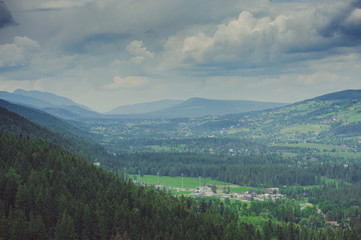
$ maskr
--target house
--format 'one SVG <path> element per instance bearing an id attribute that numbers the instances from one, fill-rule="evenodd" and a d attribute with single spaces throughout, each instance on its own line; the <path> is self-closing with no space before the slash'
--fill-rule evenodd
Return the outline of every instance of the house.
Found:
<path id="1" fill-rule="evenodd" d="M 248 189 L 248 194 L 254 195 L 258 193 L 257 192 L 255 189 L 250 189 L 249 191 Z"/>
<path id="2" fill-rule="evenodd" d="M 265 191 L 266 194 L 272 194 L 273 193 L 273 189 L 271 188 L 266 188 Z"/>

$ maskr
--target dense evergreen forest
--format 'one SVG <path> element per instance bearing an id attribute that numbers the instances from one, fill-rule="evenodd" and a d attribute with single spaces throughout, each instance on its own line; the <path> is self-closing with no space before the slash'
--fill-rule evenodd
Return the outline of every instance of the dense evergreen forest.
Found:
<path id="1" fill-rule="evenodd" d="M 43 125 L 39 125 L 7 109 L 0 106 L 0 128 L 9 132 L 31 137 L 47 140 L 55 144 L 59 145 L 68 150 L 86 157 L 89 161 L 93 161 L 96 159 L 108 158 L 109 156 L 105 150 L 101 146 L 90 139 L 75 135 L 77 131 L 62 131 L 62 129 L 67 127 L 67 125 L 59 127 L 62 124 L 52 123 L 58 127 L 57 131 L 53 129 L 51 130 Z M 48 118 L 43 119 L 44 114 L 46 116 L 49 114 L 35 112 L 28 108 L 28 115 L 34 115 L 38 118 L 42 118 L 42 121 L 49 123 L 44 125 L 50 125 L 54 118 L 49 115 Z M 8 103 L 6 103 L 14 107 L 18 107 L 22 110 L 27 108 Z M 73 125 L 70 130 L 76 129 Z M 0 101 L 3 105 L 5 101 Z"/>
<path id="2" fill-rule="evenodd" d="M 159 170 L 161 175 L 170 176 L 180 176 L 182 175 L 192 177 L 210 177 L 217 180 L 241 185 L 270 187 L 274 186 L 293 185 L 298 185 L 303 186 L 321 184 L 320 180 L 322 176 L 330 178 L 342 180 L 351 183 L 361 182 L 361 163 L 350 163 L 346 168 L 343 164 L 337 163 L 333 164 L 326 161 L 326 159 L 320 158 L 318 163 L 312 163 L 312 161 L 299 159 L 290 160 L 276 154 L 252 154 L 248 156 L 233 156 L 183 153 L 134 153 L 132 154 L 118 154 L 115 160 L 109 160 L 106 164 L 122 177 L 124 167 L 128 168 L 128 173 L 133 174 L 140 172 L 144 174 L 149 174 L 156 175 Z"/>
<path id="3" fill-rule="evenodd" d="M 244 221 L 238 215 L 235 206 L 213 199 L 194 199 L 182 197 L 176 197 L 151 187 L 144 187 L 136 186 L 131 182 L 125 182 L 115 175 L 95 166 L 78 156 L 64 150 L 60 147 L 45 141 L 12 134 L 5 131 L 0 131 L 0 159 L 1 163 L 0 174 L 0 239 L 7 239 L 269 239 L 273 237 L 279 239 L 358 239 L 360 232 L 354 227 L 336 228 L 319 228 L 297 225 L 291 219 L 284 219 L 280 218 L 276 221 L 269 221 L 261 225 L 255 225 L 250 222 Z M 259 208 L 251 207 L 243 212 L 243 215 L 256 215 Z"/>

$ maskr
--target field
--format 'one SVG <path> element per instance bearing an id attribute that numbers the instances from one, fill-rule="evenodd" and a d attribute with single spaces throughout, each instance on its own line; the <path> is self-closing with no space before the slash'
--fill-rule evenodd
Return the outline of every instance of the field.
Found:
<path id="1" fill-rule="evenodd" d="M 236 187 L 231 187 L 231 191 L 236 192 L 245 192 L 251 189 L 255 189 L 258 190 L 262 188 L 258 188 L 246 186 L 238 186 Z"/>
<path id="2" fill-rule="evenodd" d="M 159 184 L 166 186 L 181 188 L 182 186 L 182 177 L 178 177 L 160 176 L 159 179 Z M 183 188 L 189 188 L 193 189 L 199 187 L 199 178 L 195 177 L 183 177 Z M 151 184 L 156 185 L 158 180 L 156 175 L 145 175 L 140 177 L 140 182 L 144 182 L 148 184 Z M 218 185 L 222 186 L 231 185 L 231 184 L 214 180 L 210 178 L 201 178 L 201 184 Z M 138 181 L 139 176 L 137 175 L 130 175 L 133 180 L 134 178 Z"/>
<path id="3" fill-rule="evenodd" d="M 281 130 L 281 133 L 308 133 L 310 132 L 319 133 L 323 131 L 329 130 L 329 126 L 325 125 L 319 125 L 315 124 L 313 125 L 296 125 L 285 128 Z"/>

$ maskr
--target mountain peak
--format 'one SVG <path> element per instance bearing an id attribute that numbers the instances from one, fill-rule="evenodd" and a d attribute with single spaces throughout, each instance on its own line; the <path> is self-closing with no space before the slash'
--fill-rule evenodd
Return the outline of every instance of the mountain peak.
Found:
<path id="1" fill-rule="evenodd" d="M 59 96 L 55 94 L 47 92 L 44 92 L 36 90 L 28 90 L 18 89 L 13 92 L 14 94 L 18 94 L 20 95 L 34 98 L 48 102 L 54 105 L 77 105 L 75 102 L 67 98 Z"/>
<path id="2" fill-rule="evenodd" d="M 348 100 L 361 99 L 361 90 L 355 89 L 348 89 L 350 90 L 346 90 L 332 93 L 327 94 L 311 99 L 312 100 L 324 101 L 331 100 Z"/>

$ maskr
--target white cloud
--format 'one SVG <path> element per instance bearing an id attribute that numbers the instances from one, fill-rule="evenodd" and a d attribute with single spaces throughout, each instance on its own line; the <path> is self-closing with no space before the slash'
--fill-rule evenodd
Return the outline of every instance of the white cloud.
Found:
<path id="1" fill-rule="evenodd" d="M 38 8 L 38 9 L 43 10 L 41 9 L 49 10 L 53 9 L 54 10 L 68 8 L 78 7 L 82 7 L 88 3 L 90 3 L 94 1 L 92 0 L 56 0 L 54 1 L 48 1 L 41 4 Z"/>
<path id="2" fill-rule="evenodd" d="M 131 76 L 123 78 L 117 75 L 113 77 L 113 82 L 109 84 L 104 85 L 104 89 L 110 89 L 129 88 L 138 88 L 148 84 L 149 80 L 145 77 L 139 76 Z"/>
<path id="3" fill-rule="evenodd" d="M 16 36 L 13 43 L 0 45 L 0 68 L 5 67 L 12 67 L 23 66 L 29 63 L 32 57 L 41 49 L 39 43 L 25 36 L 24 37 Z"/>
<path id="4" fill-rule="evenodd" d="M 152 58 L 154 57 L 154 53 L 150 52 L 145 46 L 144 47 L 142 41 L 136 40 L 133 41 L 127 45 L 126 50 L 129 54 L 133 56 L 131 60 L 136 63 L 140 63 L 144 61 L 147 58 Z"/>
<path id="5" fill-rule="evenodd" d="M 350 15 L 345 21 L 345 23 L 353 25 L 360 25 L 361 23 L 361 9 L 359 8 L 355 8 L 357 9 L 354 9 Z"/>
<path id="6" fill-rule="evenodd" d="M 170 36 L 165 44 L 162 67 L 177 68 L 181 66 L 185 69 L 190 65 L 202 71 L 213 68 L 228 71 L 230 66 L 234 69 L 246 69 L 250 67 L 268 67 L 277 64 L 287 64 L 307 61 L 314 58 L 320 59 L 332 53 L 347 37 L 338 30 L 342 23 L 344 17 L 350 15 L 347 22 L 360 23 L 359 19 L 361 15 L 360 9 L 350 10 L 350 1 L 321 1 L 311 5 L 308 1 L 301 4 L 291 3 L 283 3 L 269 4 L 270 9 L 266 11 L 262 10 L 242 10 L 236 18 L 227 20 L 220 24 L 197 26 L 198 30 L 189 31 L 185 30 Z"/>
<path id="7" fill-rule="evenodd" d="M 305 45 L 314 46 L 321 38 L 311 24 L 299 24 L 303 22 L 309 23 L 314 11 L 307 10 L 292 14 L 281 14 L 273 19 L 269 17 L 256 17 L 253 13 L 246 11 L 242 11 L 237 18 L 217 26 L 215 31 L 207 34 L 204 30 L 189 36 L 171 36 L 166 44 L 166 49 L 174 55 L 178 55 L 178 58 L 183 61 L 193 60 L 197 63 L 222 63 L 238 61 L 238 65 L 261 64 L 271 61 L 279 61 L 282 56 L 290 50 L 301 48 Z"/>

